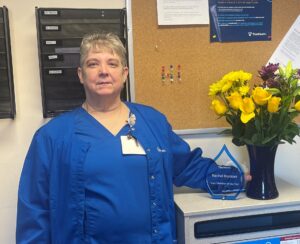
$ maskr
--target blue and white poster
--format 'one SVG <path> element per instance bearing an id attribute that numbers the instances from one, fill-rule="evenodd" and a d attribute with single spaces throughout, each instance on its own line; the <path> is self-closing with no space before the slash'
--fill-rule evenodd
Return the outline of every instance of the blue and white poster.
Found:
<path id="1" fill-rule="evenodd" d="M 209 0 L 210 35 L 210 42 L 233 42 L 256 41 L 271 41 L 272 6 L 272 0 Z"/>

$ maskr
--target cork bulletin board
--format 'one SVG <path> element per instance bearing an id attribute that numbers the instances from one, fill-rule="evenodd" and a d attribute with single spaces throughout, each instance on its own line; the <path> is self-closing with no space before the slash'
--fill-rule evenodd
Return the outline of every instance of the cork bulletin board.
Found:
<path id="1" fill-rule="evenodd" d="M 176 130 L 187 129 L 201 129 L 227 127 L 226 119 L 218 119 L 214 112 L 210 110 L 210 99 L 208 95 L 208 88 L 211 83 L 220 79 L 224 74 L 234 70 L 243 70 L 253 74 L 253 82 L 257 77 L 257 70 L 268 61 L 274 51 L 297 17 L 300 13 L 300 0 L 273 0 L 272 13 L 272 41 L 246 42 L 222 43 L 209 43 L 209 25 L 163 26 L 158 26 L 157 19 L 156 0 L 132 0 L 132 18 L 135 86 L 135 101 L 152 106 L 163 112 Z M 165 66 L 165 72 L 169 73 L 170 65 L 174 65 L 174 81 L 170 83 L 170 78 L 162 82 L 161 74 L 162 66 Z M 181 81 L 177 81 L 177 65 L 181 65 Z"/>

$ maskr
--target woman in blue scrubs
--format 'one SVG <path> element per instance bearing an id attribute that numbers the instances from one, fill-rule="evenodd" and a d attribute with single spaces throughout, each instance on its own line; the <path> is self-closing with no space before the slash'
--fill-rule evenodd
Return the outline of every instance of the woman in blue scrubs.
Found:
<path id="1" fill-rule="evenodd" d="M 200 148 L 191 151 L 187 143 L 174 133 L 165 116 L 153 108 L 143 105 L 121 101 L 120 95 L 128 75 L 125 49 L 118 37 L 113 34 L 92 33 L 84 37 L 81 46 L 81 56 L 78 75 L 85 90 L 86 99 L 81 107 L 54 118 L 35 133 L 24 163 L 19 188 L 16 239 L 18 243 L 55 243 L 59 244 L 94 243 L 126 243 L 130 244 L 149 243 L 176 243 L 173 191 L 173 184 L 180 186 L 184 185 L 207 190 L 205 178 L 207 174 L 220 170 L 212 159 L 202 157 L 202 152 Z"/>

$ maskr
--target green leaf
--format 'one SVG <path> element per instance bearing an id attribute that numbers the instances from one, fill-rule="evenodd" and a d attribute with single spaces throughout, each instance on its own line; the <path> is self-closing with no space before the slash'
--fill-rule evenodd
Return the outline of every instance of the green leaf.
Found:
<path id="1" fill-rule="evenodd" d="M 226 135 L 231 134 L 232 134 L 232 129 L 226 129 L 222 131 L 218 134 L 228 134 Z"/>
<path id="2" fill-rule="evenodd" d="M 255 126 L 259 132 L 260 130 L 261 132 L 262 124 L 261 126 L 261 121 L 258 119 L 256 119 L 255 122 Z"/>
<path id="3" fill-rule="evenodd" d="M 298 96 L 296 95 L 300 95 L 300 87 L 296 87 L 298 88 L 294 90 L 296 91 L 293 92 L 293 97 Z M 298 84 L 298 79 L 297 82 Z"/>
<path id="4" fill-rule="evenodd" d="M 290 109 L 292 110 L 290 111 L 288 116 L 290 117 L 290 120 L 292 120 L 298 116 L 299 114 L 300 113 L 296 110 L 294 109 Z"/>
<path id="5" fill-rule="evenodd" d="M 268 88 L 264 89 L 266 90 L 273 95 L 280 94 L 280 90 L 276 88 Z"/>
<path id="6" fill-rule="evenodd" d="M 297 87 L 298 79 L 292 79 L 290 82 L 290 83 L 293 88 Z"/>
<path id="7" fill-rule="evenodd" d="M 233 120 L 232 116 L 228 114 L 227 116 L 226 114 L 226 121 L 231 125 L 233 125 Z"/>
<path id="8" fill-rule="evenodd" d="M 292 63 L 293 62 L 289 61 L 286 66 L 285 71 L 285 77 L 288 79 L 291 77 L 293 69 L 292 68 Z"/>
<path id="9" fill-rule="evenodd" d="M 264 138 L 261 143 L 264 144 L 266 144 L 270 142 L 278 136 L 276 134 L 274 135 L 273 136 Z"/>
<path id="10" fill-rule="evenodd" d="M 251 145 L 255 145 L 255 144 L 251 139 L 243 138 L 243 140 L 245 143 L 246 144 Z"/>
<path id="11" fill-rule="evenodd" d="M 280 66 L 279 68 L 279 72 L 280 76 L 284 77 L 285 75 L 285 73 L 282 67 Z"/>

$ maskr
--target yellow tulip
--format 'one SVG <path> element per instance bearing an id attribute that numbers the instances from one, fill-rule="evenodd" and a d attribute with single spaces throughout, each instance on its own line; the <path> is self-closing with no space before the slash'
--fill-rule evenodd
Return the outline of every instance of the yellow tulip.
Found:
<path id="1" fill-rule="evenodd" d="M 254 100 L 256 104 L 261 105 L 265 105 L 271 97 L 273 95 L 269 93 L 261 87 L 256 87 L 253 91 L 252 93 L 253 99 Z"/>
<path id="2" fill-rule="evenodd" d="M 231 107 L 236 110 L 238 110 L 240 106 L 242 103 L 242 99 L 241 95 L 238 92 L 234 92 L 230 94 L 231 95 L 226 97 L 226 98 L 229 102 L 230 107 Z"/>
<path id="3" fill-rule="evenodd" d="M 254 113 L 245 114 L 247 113 L 242 113 L 240 118 L 241 120 L 244 124 L 248 123 L 251 119 L 255 117 L 255 113 L 253 112 Z"/>
<path id="4" fill-rule="evenodd" d="M 227 111 L 228 110 L 225 104 L 219 100 L 215 99 L 212 101 L 212 105 L 211 107 L 217 115 L 224 115 Z"/>
<path id="5" fill-rule="evenodd" d="M 248 97 L 247 97 L 243 99 L 242 102 L 241 107 L 240 105 L 240 110 L 245 113 L 250 113 L 254 112 L 255 108 L 255 105 L 252 99 Z"/>
<path id="6" fill-rule="evenodd" d="M 295 106 L 294 106 L 296 110 L 300 112 L 300 100 L 297 102 L 296 102 Z"/>
<path id="7" fill-rule="evenodd" d="M 240 109 L 242 112 L 241 116 L 240 118 L 243 123 L 248 123 L 251 119 L 255 117 L 255 112 L 254 114 L 255 106 L 255 105 L 252 99 L 248 97 L 246 97 L 245 99 L 244 97 L 242 104 L 240 105 Z"/>
<path id="8" fill-rule="evenodd" d="M 279 106 L 281 99 L 280 97 L 272 97 L 268 100 L 268 104 L 267 109 L 270 113 L 274 113 L 278 111 L 279 110 Z"/>

